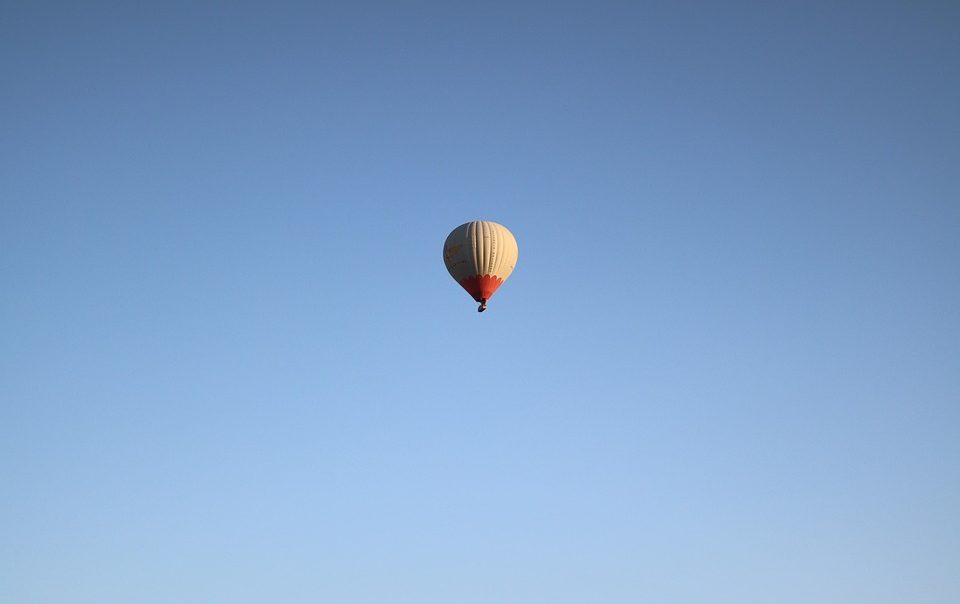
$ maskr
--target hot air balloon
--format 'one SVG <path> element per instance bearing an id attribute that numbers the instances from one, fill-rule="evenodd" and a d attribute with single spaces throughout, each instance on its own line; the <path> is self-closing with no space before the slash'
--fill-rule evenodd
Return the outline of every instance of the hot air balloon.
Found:
<path id="1" fill-rule="evenodd" d="M 497 223 L 488 221 L 473 221 L 462 225 L 453 230 L 446 239 L 443 250 L 444 261 L 450 275 L 480 304 L 478 312 L 486 311 L 486 303 L 503 282 L 507 279 L 514 269 L 518 258 L 518 246 L 512 233 L 505 227 Z"/>

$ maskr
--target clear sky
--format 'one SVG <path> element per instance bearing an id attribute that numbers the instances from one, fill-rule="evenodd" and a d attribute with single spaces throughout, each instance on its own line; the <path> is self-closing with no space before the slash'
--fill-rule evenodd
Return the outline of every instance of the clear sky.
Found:
<path id="1" fill-rule="evenodd" d="M 954 603 L 960 596 L 960 7 L 944 2 L 401 3 L 5 2 L 0 24 L 0 603 L 329 603 L 333 604 Z M 518 267 L 483 314 L 445 272 L 440 249 L 450 229 L 478 217 L 508 225 L 521 246 Z"/>

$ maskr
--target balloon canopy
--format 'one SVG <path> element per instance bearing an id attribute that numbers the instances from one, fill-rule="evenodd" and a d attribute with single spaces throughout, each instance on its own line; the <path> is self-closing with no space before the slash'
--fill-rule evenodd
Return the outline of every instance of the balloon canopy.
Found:
<path id="1" fill-rule="evenodd" d="M 483 312 L 486 308 L 486 303 L 513 271 L 518 258 L 518 246 L 512 233 L 505 226 L 489 221 L 473 221 L 459 226 L 450 233 L 445 241 L 443 253 L 444 261 L 449 273 L 480 305 L 478 311 Z"/>

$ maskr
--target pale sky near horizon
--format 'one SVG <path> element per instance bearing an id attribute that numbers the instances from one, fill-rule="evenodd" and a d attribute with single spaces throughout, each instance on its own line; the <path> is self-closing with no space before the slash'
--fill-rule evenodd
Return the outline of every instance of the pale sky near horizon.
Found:
<path id="1" fill-rule="evenodd" d="M 636 3 L 127 3 L 7 2 L 0 15 L 0 603 L 531 603 L 944 604 L 960 601 L 960 7 L 950 2 Z M 440 249 L 450 229 L 478 217 L 507 225 L 519 240 L 518 268 L 482 313 L 445 272 Z"/>

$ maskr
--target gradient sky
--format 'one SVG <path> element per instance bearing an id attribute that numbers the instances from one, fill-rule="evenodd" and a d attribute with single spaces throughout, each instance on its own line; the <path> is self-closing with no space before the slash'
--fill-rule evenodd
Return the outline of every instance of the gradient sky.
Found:
<path id="1" fill-rule="evenodd" d="M 632 603 L 936 604 L 960 602 L 960 10 L 955 2 L 609 3 L 164 3 L 5 2 L 0 17 L 0 603 L 628 604 Z M 451 228 L 477 218 L 502 222 L 521 246 L 518 267 L 483 315 L 444 270 L 440 247 Z"/>

